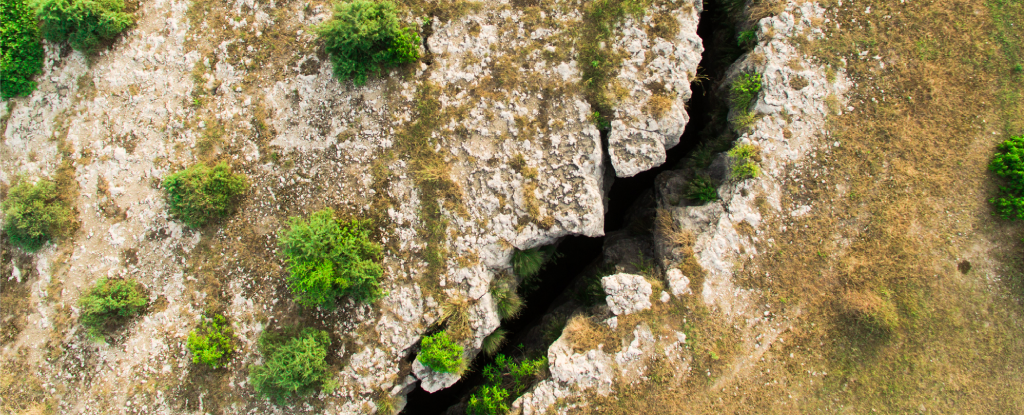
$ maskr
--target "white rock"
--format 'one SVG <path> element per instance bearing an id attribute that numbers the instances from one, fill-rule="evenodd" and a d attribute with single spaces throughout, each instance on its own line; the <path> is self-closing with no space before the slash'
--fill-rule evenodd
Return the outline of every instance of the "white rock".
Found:
<path id="1" fill-rule="evenodd" d="M 460 378 L 458 374 L 437 372 L 423 364 L 417 359 L 413 364 L 413 373 L 420 381 L 421 388 L 429 393 L 433 393 L 439 390 L 447 388 L 455 384 Z"/>
<path id="2" fill-rule="evenodd" d="M 613 314 L 618 315 L 627 315 L 650 308 L 651 304 L 650 297 L 652 293 L 652 286 L 643 276 L 623 273 L 602 277 L 601 284 L 607 296 L 606 301 Z"/>
<path id="3" fill-rule="evenodd" d="M 667 271 L 666 276 L 672 294 L 677 296 L 693 294 L 689 286 L 690 282 L 689 278 L 683 275 L 682 271 L 677 268 L 672 268 Z"/>

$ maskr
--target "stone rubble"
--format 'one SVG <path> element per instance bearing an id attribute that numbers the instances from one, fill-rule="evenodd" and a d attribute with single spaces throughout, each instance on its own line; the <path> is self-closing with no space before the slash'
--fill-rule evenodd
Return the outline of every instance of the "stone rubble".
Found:
<path id="1" fill-rule="evenodd" d="M 606 301 L 613 315 L 626 315 L 649 309 L 651 305 L 650 297 L 653 293 L 651 284 L 644 276 L 621 273 L 601 278 L 602 287 L 607 295 Z"/>

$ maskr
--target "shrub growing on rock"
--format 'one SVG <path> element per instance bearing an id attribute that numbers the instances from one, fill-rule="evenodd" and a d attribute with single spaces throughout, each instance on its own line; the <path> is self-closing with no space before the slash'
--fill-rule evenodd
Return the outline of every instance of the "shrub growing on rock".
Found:
<path id="1" fill-rule="evenodd" d="M 232 342 L 234 335 L 224 316 L 218 314 L 211 318 L 204 318 L 198 328 L 191 331 L 187 339 L 186 346 L 193 356 L 193 363 L 206 365 L 216 369 L 224 366 L 234 349 Z"/>
<path id="2" fill-rule="evenodd" d="M 463 359 L 462 360 L 463 347 L 451 341 L 446 332 L 442 331 L 433 335 L 424 337 L 421 341 L 421 350 L 417 358 L 424 365 L 437 372 L 448 373 L 460 373 L 464 370 Z"/>
<path id="3" fill-rule="evenodd" d="M 72 48 L 87 53 L 92 53 L 101 42 L 112 39 L 132 25 L 134 20 L 131 14 L 124 12 L 124 0 L 41 0 L 37 6 L 37 16 L 41 23 L 42 36 L 53 42 L 68 41 Z"/>
<path id="4" fill-rule="evenodd" d="M 298 303 L 310 307 L 318 306 L 333 308 L 338 297 L 349 295 L 362 302 L 373 302 L 383 294 L 378 283 L 384 271 L 379 264 L 381 247 L 369 239 L 370 233 L 365 222 L 355 221 L 344 222 L 336 219 L 333 209 L 326 208 L 312 214 L 307 221 L 298 217 L 290 217 L 290 228 L 280 235 L 279 244 L 286 255 L 289 271 L 288 284 Z"/>
<path id="5" fill-rule="evenodd" d="M 510 409 L 506 402 L 510 393 L 499 385 L 484 385 L 471 395 L 467 407 L 467 414 L 472 415 L 502 415 L 508 413 Z"/>
<path id="6" fill-rule="evenodd" d="M 482 372 L 485 379 L 485 384 L 471 395 L 467 408 L 467 413 L 471 415 L 498 415 L 507 413 L 510 404 L 530 387 L 539 380 L 547 365 L 547 359 L 543 357 L 534 360 L 528 359 L 517 361 L 504 355 L 499 354 L 496 358 L 494 363 L 487 365 Z"/>
<path id="7" fill-rule="evenodd" d="M 31 78 L 42 70 L 44 52 L 39 36 L 35 14 L 24 0 L 6 0 L 0 3 L 0 45 L 2 45 L 0 56 L 0 99 L 7 99 L 13 97 L 29 95 L 36 87 L 36 83 Z"/>
<path id="8" fill-rule="evenodd" d="M 759 158 L 759 153 L 757 148 L 749 144 L 741 144 L 734 147 L 728 154 L 734 160 L 731 175 L 734 179 L 748 179 L 757 177 L 760 173 L 760 169 L 756 162 Z"/>
<path id="9" fill-rule="evenodd" d="M 264 331 L 259 340 L 258 347 L 264 358 L 264 365 L 250 365 L 250 381 L 259 395 L 273 399 L 279 404 L 284 404 L 286 399 L 294 394 L 301 396 L 310 394 L 320 386 L 329 387 L 331 379 L 328 373 L 326 359 L 331 342 L 327 332 L 311 328 L 306 328 L 293 337 Z"/>
<path id="10" fill-rule="evenodd" d="M 102 331 L 110 326 L 123 323 L 127 318 L 141 314 L 146 308 L 148 304 L 148 296 L 144 288 L 134 280 L 126 279 L 109 279 L 101 276 L 96 282 L 80 300 L 78 305 L 81 309 L 81 322 L 93 336 L 100 336 Z"/>
<path id="11" fill-rule="evenodd" d="M 402 27 L 397 17 L 397 7 L 390 1 L 355 0 L 335 4 L 332 17 L 315 29 L 325 44 L 325 48 L 331 59 L 335 76 L 342 80 L 352 79 L 356 85 L 364 84 L 369 73 L 378 72 L 389 67 L 416 61 L 419 57 L 418 46 L 421 40 L 412 27 Z"/>
<path id="12" fill-rule="evenodd" d="M 215 218 L 226 217 L 239 197 L 248 187 L 245 175 L 232 173 L 227 164 L 222 162 L 211 168 L 202 163 L 167 176 L 162 183 L 166 192 L 170 212 L 187 225 L 194 228 L 203 226 Z"/>
<path id="13" fill-rule="evenodd" d="M 10 189 L 6 199 L 1 203 L 5 221 L 4 228 L 12 244 L 32 253 L 38 250 L 54 237 L 73 225 L 74 215 L 65 202 L 60 199 L 56 184 L 48 180 L 40 180 L 33 184 L 23 181 Z"/>
<path id="14" fill-rule="evenodd" d="M 994 205 L 997 214 L 1007 219 L 1024 219 L 1024 135 L 1010 138 L 1001 144 L 996 155 L 989 165 L 989 169 L 998 176 L 1005 179 L 1004 185 L 1000 186 L 999 195 L 989 201 Z"/>
<path id="15" fill-rule="evenodd" d="M 731 98 L 733 103 L 739 111 L 746 113 L 751 105 L 756 99 L 762 87 L 762 76 L 758 73 L 752 73 L 750 74 L 743 74 L 732 82 L 730 86 Z"/>

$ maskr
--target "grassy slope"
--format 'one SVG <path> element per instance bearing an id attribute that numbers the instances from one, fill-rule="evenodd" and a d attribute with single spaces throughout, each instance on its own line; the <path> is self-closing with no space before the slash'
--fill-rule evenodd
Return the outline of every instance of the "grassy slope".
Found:
<path id="1" fill-rule="evenodd" d="M 662 379 L 621 389 L 616 399 L 598 401 L 594 413 L 732 412 L 864 412 L 1024 413 L 1024 316 L 1019 225 L 995 219 L 987 202 L 997 185 L 986 169 L 996 145 L 1009 135 L 1024 133 L 1024 75 L 1014 70 L 1024 53 L 1020 27 L 1024 24 L 1024 3 L 1019 0 L 918 0 L 912 1 L 862 0 L 826 3 L 833 23 L 826 40 L 806 45 L 808 53 L 837 66 L 846 57 L 848 74 L 857 82 L 851 103 L 857 110 L 832 118 L 830 130 L 845 144 L 830 154 L 819 154 L 812 168 L 791 173 L 785 205 L 812 203 L 815 213 L 798 219 L 776 218 L 768 224 L 777 243 L 758 248 L 766 254 L 742 265 L 745 284 L 766 292 L 773 309 L 800 316 L 793 330 L 771 348 L 757 368 L 709 391 L 717 376 L 695 372 L 681 386 Z M 892 335 L 875 334 L 845 314 L 844 292 L 872 292 L 896 306 L 899 323 Z M 964 273 L 957 265 L 966 260 L 972 266 Z"/>

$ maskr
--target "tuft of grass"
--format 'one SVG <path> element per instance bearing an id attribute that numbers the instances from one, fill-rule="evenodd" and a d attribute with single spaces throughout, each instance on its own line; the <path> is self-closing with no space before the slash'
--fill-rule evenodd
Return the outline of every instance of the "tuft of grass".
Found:
<path id="1" fill-rule="evenodd" d="M 523 250 L 515 249 L 512 255 L 511 263 L 514 274 L 518 277 L 525 280 L 535 277 L 544 269 L 548 262 L 556 256 L 553 246 L 544 246 Z"/>
<path id="2" fill-rule="evenodd" d="M 507 341 L 506 337 L 508 332 L 503 328 L 499 327 L 493 332 L 484 338 L 482 342 L 481 349 L 486 355 L 491 356 L 498 352 Z"/>
<path id="3" fill-rule="evenodd" d="M 417 358 L 423 364 L 436 372 L 461 374 L 465 369 L 465 365 L 462 357 L 463 347 L 453 342 L 445 331 L 442 331 L 433 335 L 424 337 L 421 341 L 421 350 Z"/>
<path id="4" fill-rule="evenodd" d="M 211 317 L 203 317 L 200 326 L 190 332 L 186 342 L 186 348 L 193 354 L 193 363 L 206 365 L 215 369 L 223 367 L 226 363 L 234 349 L 233 343 L 234 335 L 230 326 L 223 315 L 218 314 Z"/>
<path id="5" fill-rule="evenodd" d="M 346 222 L 336 219 L 333 209 L 326 208 L 311 214 L 308 220 L 298 217 L 290 217 L 290 228 L 279 235 L 279 243 L 287 260 L 289 271 L 288 282 L 297 302 L 303 306 L 333 308 L 338 297 L 348 295 L 359 301 L 367 303 L 376 301 L 383 293 L 379 286 L 379 281 L 383 274 L 383 268 L 379 264 L 382 248 L 370 239 L 370 231 L 368 223 L 354 220 Z"/>
<path id="6" fill-rule="evenodd" d="M 732 178 L 742 180 L 753 178 L 757 177 L 760 173 L 760 169 L 756 162 L 759 158 L 759 151 L 755 146 L 748 144 L 741 144 L 734 147 L 728 154 L 733 160 L 733 165 L 731 173 Z"/>
<path id="7" fill-rule="evenodd" d="M 52 42 L 61 42 L 68 41 L 72 48 L 87 54 L 95 51 L 101 43 L 112 39 L 127 29 L 134 23 L 134 19 L 130 13 L 124 12 L 125 5 L 123 0 L 41 0 L 36 7 L 42 36 Z"/>
<path id="8" fill-rule="evenodd" d="M 203 164 L 197 164 L 187 169 L 173 173 L 164 178 L 162 185 L 167 194 L 167 200 L 170 212 L 190 227 L 197 228 L 205 225 L 214 219 L 228 216 L 240 197 L 248 187 L 247 178 L 241 174 L 234 174 L 226 163 L 222 162 L 211 168 Z"/>
<path id="9" fill-rule="evenodd" d="M 109 279 L 101 276 L 79 301 L 78 305 L 81 310 L 80 320 L 87 329 L 90 335 L 97 338 L 102 336 L 102 331 L 124 322 L 130 317 L 138 315 L 145 311 L 148 305 L 148 295 L 143 286 L 133 280 L 123 279 Z"/>
<path id="10" fill-rule="evenodd" d="M 736 109 L 742 112 L 747 112 L 750 106 L 756 99 L 762 87 L 762 76 L 758 73 L 746 73 L 733 80 L 730 86 L 730 98 Z"/>
<path id="11" fill-rule="evenodd" d="M 284 405 L 287 399 L 293 395 L 303 396 L 311 394 L 319 387 L 326 388 L 330 386 L 330 377 L 326 360 L 331 342 L 327 332 L 311 328 L 305 328 L 296 335 L 290 336 L 286 334 L 264 331 L 259 340 L 258 346 L 264 360 L 263 365 L 250 365 L 249 381 L 254 387 L 259 396 L 272 399 L 279 405 Z"/>
<path id="12" fill-rule="evenodd" d="M 74 215 L 58 190 L 57 184 L 48 180 L 42 179 L 33 184 L 22 180 L 8 191 L 7 197 L 1 204 L 4 216 L 4 229 L 11 243 L 29 252 L 35 252 L 56 236 L 63 233 L 74 225 Z"/>
<path id="13" fill-rule="evenodd" d="M 685 198 L 691 202 L 702 205 L 718 200 L 719 196 L 717 192 L 717 187 L 710 178 L 703 176 L 697 176 L 687 184 L 685 192 Z"/>
<path id="14" fill-rule="evenodd" d="M 495 281 L 491 288 L 491 294 L 497 308 L 498 313 L 502 320 L 509 320 L 518 317 L 525 305 L 523 300 L 519 295 L 517 291 L 517 287 L 511 279 L 501 279 Z"/>
<path id="15" fill-rule="evenodd" d="M 355 1 L 335 3 L 332 17 L 314 29 L 324 43 L 326 51 L 331 59 L 335 76 L 344 81 L 350 79 L 357 85 L 365 84 L 368 74 L 378 72 L 393 66 L 414 62 L 419 58 L 419 47 L 421 40 L 413 27 L 407 26 L 403 27 L 397 18 L 397 8 L 393 2 L 386 1 L 353 0 Z"/>
<path id="16" fill-rule="evenodd" d="M 31 79 L 37 74 L 41 72 L 44 58 L 44 51 L 42 46 L 34 11 L 22 0 L 6 0 L 0 4 L 0 42 L 3 46 L 0 56 L 0 99 L 6 99 L 30 94 L 36 87 L 36 83 Z"/>

